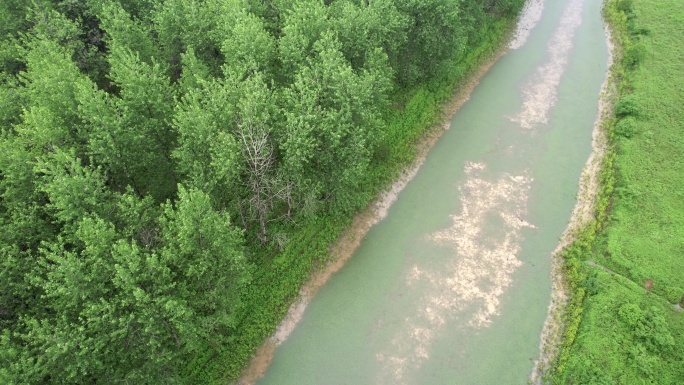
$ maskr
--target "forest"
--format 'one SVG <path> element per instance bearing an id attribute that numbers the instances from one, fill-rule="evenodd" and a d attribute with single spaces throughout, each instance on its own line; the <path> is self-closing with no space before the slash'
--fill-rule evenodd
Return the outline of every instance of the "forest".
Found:
<path id="1" fill-rule="evenodd" d="M 253 350 L 270 334 L 313 267 L 325 261 L 327 248 L 358 211 L 410 161 L 414 142 L 435 119 L 440 101 L 448 98 L 457 82 L 499 45 L 524 1 L 520 0 L 199 0 L 0 0 L 0 384 L 170 383 L 222 383 L 237 377 Z"/>

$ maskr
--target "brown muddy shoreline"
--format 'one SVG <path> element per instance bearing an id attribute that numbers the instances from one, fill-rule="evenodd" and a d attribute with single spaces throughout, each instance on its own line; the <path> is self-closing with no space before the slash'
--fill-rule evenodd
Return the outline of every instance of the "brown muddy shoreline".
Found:
<path id="1" fill-rule="evenodd" d="M 352 256 L 371 227 L 383 219 L 400 192 L 417 173 L 430 150 L 449 127 L 453 116 L 469 99 L 471 94 L 482 78 L 499 59 L 509 50 L 508 44 L 510 37 L 502 40 L 501 47 L 484 60 L 482 64 L 456 89 L 449 101 L 443 104 L 441 121 L 427 129 L 420 140 L 416 144 L 416 156 L 411 165 L 404 170 L 400 176 L 390 187 L 383 191 L 360 212 L 355 215 L 350 226 L 330 248 L 330 262 L 322 269 L 315 271 L 299 291 L 299 297 L 289 308 L 287 313 L 272 336 L 266 339 L 256 351 L 240 377 L 235 383 L 239 385 L 253 385 L 264 375 L 271 363 L 277 346 L 287 338 L 300 320 L 309 302 L 332 275 L 341 269 Z"/>
<path id="2" fill-rule="evenodd" d="M 604 157 L 608 147 L 608 125 L 613 115 L 613 104 L 617 90 L 617 81 L 613 72 L 614 57 L 616 53 L 610 25 L 604 20 L 606 38 L 608 49 L 607 75 L 602 85 L 598 108 L 598 113 L 592 134 L 592 151 L 584 167 L 580 181 L 577 201 L 568 224 L 552 254 L 552 289 L 548 313 L 541 334 L 539 357 L 536 361 L 528 383 L 535 384 L 545 384 L 545 377 L 558 353 L 565 327 L 564 320 L 565 309 L 569 299 L 563 273 L 563 262 L 562 251 L 576 240 L 578 232 L 595 218 L 596 203 L 600 189 L 599 177 Z"/>

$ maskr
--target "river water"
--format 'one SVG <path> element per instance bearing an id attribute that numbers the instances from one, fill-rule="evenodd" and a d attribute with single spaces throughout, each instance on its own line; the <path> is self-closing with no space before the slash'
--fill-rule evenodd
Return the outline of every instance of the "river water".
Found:
<path id="1" fill-rule="evenodd" d="M 539 353 L 540 334 L 547 312 L 551 289 L 551 255 L 571 215 L 583 165 L 589 157 L 600 89 L 605 77 L 608 53 L 598 0 L 531 0 L 518 35 L 507 52 L 488 72 L 452 120 L 450 128 L 429 152 L 419 171 L 399 195 L 384 219 L 372 227 L 350 261 L 325 284 L 307 307 L 299 324 L 277 348 L 272 364 L 258 385 L 412 384 L 526 384 Z"/>

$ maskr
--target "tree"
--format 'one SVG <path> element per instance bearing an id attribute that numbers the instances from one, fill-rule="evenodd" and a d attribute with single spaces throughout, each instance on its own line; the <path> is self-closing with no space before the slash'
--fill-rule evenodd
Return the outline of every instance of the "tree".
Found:
<path id="1" fill-rule="evenodd" d="M 55 227 L 46 213 L 44 206 L 46 202 L 45 195 L 37 189 L 37 182 L 33 170 L 36 155 L 26 148 L 31 146 L 23 138 L 4 133 L 0 138 L 0 229 L 0 245 L 8 245 L 23 251 L 36 250 L 42 241 L 51 239 L 54 235 Z"/>
<path id="2" fill-rule="evenodd" d="M 178 133 L 178 145 L 172 154 L 177 163 L 178 172 L 190 187 L 203 191 L 211 196 L 215 206 L 237 208 L 239 194 L 235 187 L 239 184 L 240 164 L 240 147 L 231 132 L 234 126 L 235 105 L 237 97 L 235 87 L 220 80 L 205 81 L 198 78 L 198 86 L 185 94 L 175 110 L 173 124 Z M 192 74 L 191 69 L 183 73 Z"/>
<path id="3" fill-rule="evenodd" d="M 21 0 L 5 0 L 0 3 L 0 36 L 4 37 L 19 33 L 20 32 L 24 32 L 28 29 L 29 25 L 26 19 L 28 8 L 27 4 Z"/>
<path id="4" fill-rule="evenodd" d="M 209 196 L 197 190 L 187 190 L 181 186 L 176 204 L 165 203 L 156 242 L 140 247 L 137 241 L 124 235 L 133 224 L 117 229 L 114 223 L 88 212 L 71 227 L 66 227 L 55 240 L 41 244 L 39 262 L 25 275 L 32 286 L 40 293 L 38 303 L 33 303 L 33 311 L 24 313 L 11 332 L 1 337 L 4 350 L 0 360 L 14 360 L 0 374 L 11 382 L 48 383 L 129 382 L 152 384 L 179 382 L 184 362 L 208 346 L 221 344 L 230 338 L 240 304 L 241 291 L 249 279 L 249 269 L 243 251 L 242 232 L 230 224 L 229 216 L 213 210 Z M 144 220 L 150 207 L 144 202 L 135 202 L 135 195 L 128 195 L 113 208 L 120 222 Z M 12 250 L 2 248 L 3 256 L 11 256 Z"/>
<path id="5" fill-rule="evenodd" d="M 4 73 L 0 69 L 0 130 L 8 130 L 15 124 L 19 123 L 23 103 L 21 89 L 18 85 L 19 83 L 18 79 L 14 76 Z M 0 51 L 3 49 L 1 46 Z"/>
<path id="6" fill-rule="evenodd" d="M 329 10 L 332 29 L 336 31 L 341 44 L 341 50 L 354 69 L 364 68 L 368 55 L 372 55 L 380 47 L 388 57 L 391 65 L 396 68 L 400 50 L 406 43 L 409 18 L 404 14 L 399 12 L 393 0 L 377 0 L 372 2 L 349 0 L 334 1 L 330 6 Z"/>
<path id="7" fill-rule="evenodd" d="M 122 240 L 113 225 L 95 215 L 82 218 L 69 243 L 62 239 L 43 245 L 41 269 L 30 274 L 32 283 L 41 290 L 45 312 L 24 318 L 18 336 L 21 342 L 22 365 L 13 367 L 15 377 L 32 383 L 47 382 L 56 384 L 98 382 L 166 383 L 178 381 L 177 363 L 184 352 L 175 344 L 175 335 L 183 323 L 188 323 L 187 317 L 180 320 L 178 314 L 189 314 L 181 307 L 174 306 L 173 291 L 174 283 L 169 268 L 158 263 L 154 256 L 143 251 L 133 243 Z"/>
<path id="8" fill-rule="evenodd" d="M 74 151 L 68 152 L 55 148 L 54 153 L 43 156 L 36 160 L 34 171 L 38 178 L 38 190 L 46 194 L 47 199 L 46 210 L 55 220 L 63 226 L 62 233 L 68 235 L 75 232 L 74 226 L 78 226 L 82 218 L 86 218 L 94 213 L 106 219 L 111 213 L 112 209 L 111 205 L 112 197 L 111 191 L 105 188 L 106 179 L 101 175 L 101 169 L 83 165 L 80 159 L 76 157 Z"/>
<path id="9" fill-rule="evenodd" d="M 329 29 L 328 17 L 326 8 L 321 0 L 299 0 L 292 4 L 292 9 L 286 12 L 284 20 L 284 24 L 281 37 L 278 42 L 279 48 L 279 57 L 282 63 L 281 74 L 281 78 L 288 82 L 293 79 L 293 74 L 299 72 L 301 66 L 306 65 L 306 59 L 314 54 L 314 45 L 318 40 L 323 32 Z"/>
<path id="10" fill-rule="evenodd" d="M 140 62 L 153 66 L 152 58 L 157 58 L 157 63 L 163 56 L 160 51 L 158 46 L 151 36 L 150 26 L 145 24 L 139 19 L 135 20 L 131 15 L 122 5 L 126 2 L 120 1 L 89 1 L 90 6 L 98 17 L 101 23 L 101 27 L 106 33 L 106 43 L 111 51 L 125 49 L 129 50 L 137 55 Z M 145 1 L 136 1 L 146 9 Z M 142 15 L 153 15 L 149 12 L 143 12 Z"/>
<path id="11" fill-rule="evenodd" d="M 124 46 L 119 46 L 115 39 L 110 44 L 111 52 L 109 56 L 111 67 L 110 75 L 118 92 L 114 95 L 98 89 L 92 84 L 82 85 L 79 89 L 79 115 L 90 131 L 89 150 L 96 162 L 105 166 L 112 176 L 113 183 L 122 192 L 129 184 L 141 197 L 150 193 L 159 203 L 175 195 L 175 184 L 176 180 L 171 154 L 176 142 L 176 135 L 169 123 L 172 114 L 176 89 L 170 82 L 165 67 L 152 57 L 149 64 L 141 60 L 139 54 Z"/>
<path id="12" fill-rule="evenodd" d="M 53 154 L 60 149 L 67 149 L 77 156 L 84 155 L 88 133 L 82 129 L 78 116 L 77 89 L 87 78 L 81 74 L 69 58 L 66 50 L 53 41 L 43 38 L 35 38 L 28 41 L 27 70 L 19 76 L 26 86 L 20 91 L 26 105 L 18 122 L 2 132 L 0 139 L 0 222 L 2 229 L 0 240 L 4 244 L 18 247 L 23 259 L 36 250 L 40 242 L 52 239 L 59 227 L 55 226 L 45 208 L 47 197 L 39 188 L 39 177 L 33 167 L 40 158 Z"/>
<path id="13" fill-rule="evenodd" d="M 399 11 L 408 17 L 409 21 L 406 44 L 399 55 L 397 71 L 399 81 L 405 85 L 411 85 L 435 75 L 437 71 L 445 61 L 461 53 L 465 46 L 463 27 L 460 18 L 460 1 L 446 0 L 395 0 L 396 5 Z"/>
<path id="14" fill-rule="evenodd" d="M 245 80 L 241 85 L 241 97 L 238 103 L 238 111 L 236 115 L 237 135 L 240 141 L 243 161 L 245 165 L 245 176 L 248 193 L 247 205 L 255 215 L 259 223 L 260 231 L 258 235 L 262 242 L 266 242 L 267 236 L 266 222 L 273 205 L 273 200 L 279 187 L 275 172 L 276 162 L 274 151 L 274 146 L 270 133 L 274 110 L 274 98 L 259 74 Z"/>
<path id="15" fill-rule="evenodd" d="M 370 156 L 379 137 L 379 126 L 381 122 L 377 102 L 383 100 L 390 83 L 385 74 L 369 71 L 354 72 L 340 51 L 340 44 L 331 32 L 326 32 L 314 46 L 316 54 L 296 77 L 294 84 L 285 92 L 286 108 L 285 113 L 286 119 L 284 137 L 279 137 L 283 154 L 285 171 L 307 206 L 321 199 L 330 203 L 337 209 L 354 210 L 360 203 L 360 197 L 352 192 L 357 189 L 370 160 Z"/>
<path id="16" fill-rule="evenodd" d="M 220 16 L 221 2 L 217 1 L 175 0 L 162 2 L 157 2 L 153 15 L 154 27 L 159 45 L 165 60 L 170 66 L 172 80 L 177 80 L 180 76 L 183 69 L 182 58 L 183 54 L 192 51 L 192 55 L 216 76 L 220 73 L 220 66 L 223 59 L 220 54 L 220 44 L 216 44 L 211 35 L 216 28 L 217 20 Z"/>
<path id="17" fill-rule="evenodd" d="M 236 77 L 239 81 L 245 76 L 260 71 L 263 75 L 270 76 L 275 58 L 275 41 L 266 30 L 261 19 L 246 10 L 243 0 L 224 1 L 216 29 L 213 33 L 213 38 L 221 48 L 224 58 L 223 73 L 226 78 Z"/>
<path id="18" fill-rule="evenodd" d="M 179 185 L 179 197 L 175 207 L 167 203 L 162 221 L 162 238 L 165 244 L 160 253 L 160 258 L 175 274 L 175 290 L 177 303 L 187 303 L 193 313 L 193 327 L 184 329 L 180 333 L 189 333 L 190 337 L 184 339 L 190 350 L 199 349 L 208 345 L 216 346 L 229 339 L 231 330 L 236 324 L 235 314 L 241 306 L 239 294 L 250 278 L 249 266 L 244 255 L 242 232 L 231 224 L 229 214 L 215 211 L 212 207 L 210 197 L 205 193 L 195 189 L 187 190 Z"/>
<path id="19" fill-rule="evenodd" d="M 22 115 L 23 123 L 19 126 L 15 126 L 16 130 L 36 152 L 48 151 L 55 146 L 63 148 L 75 148 L 79 154 L 85 154 L 84 144 L 88 141 L 89 134 L 82 127 L 78 112 L 77 90 L 85 83 L 89 83 L 88 79 L 80 73 L 76 65 L 71 61 L 68 51 L 60 46 L 54 41 L 43 38 L 36 38 L 29 43 L 29 51 L 27 55 L 27 69 L 20 77 L 22 81 L 26 83 L 25 97 L 27 106 Z"/>

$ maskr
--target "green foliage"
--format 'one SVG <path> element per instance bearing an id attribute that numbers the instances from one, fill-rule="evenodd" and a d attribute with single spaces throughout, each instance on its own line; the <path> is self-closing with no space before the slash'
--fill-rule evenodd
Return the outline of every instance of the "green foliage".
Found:
<path id="1" fill-rule="evenodd" d="M 266 73 L 270 72 L 275 56 L 275 41 L 266 30 L 262 20 L 246 10 L 240 1 L 224 2 L 217 22 L 218 28 L 213 31 L 214 40 L 218 43 L 225 59 L 223 70 L 226 75 L 234 73 L 241 76 L 246 73 L 261 72 Z"/>
<path id="2" fill-rule="evenodd" d="M 574 345 L 567 345 L 572 347 L 574 353 L 566 355 L 565 364 L 553 379 L 557 383 L 639 383 L 651 383 L 676 384 L 684 373 L 684 368 L 680 365 L 682 350 L 676 343 L 677 338 L 681 338 L 682 321 L 671 309 L 671 305 L 661 299 L 644 297 L 643 289 L 623 278 L 600 270 L 594 270 L 602 288 L 596 294 L 586 297 L 581 305 L 584 309 L 582 320 Z"/>
<path id="3" fill-rule="evenodd" d="M 221 14 L 219 10 L 220 2 L 216 1 L 201 2 L 194 0 L 170 0 L 172 1 L 156 2 L 155 10 L 152 14 L 154 28 L 157 33 L 157 41 L 163 56 L 169 65 L 172 72 L 170 74 L 172 78 L 177 79 L 181 72 L 181 56 L 191 50 L 204 63 L 215 73 L 218 73 L 222 58 L 215 56 L 219 46 L 211 39 L 211 33 L 216 27 L 217 19 Z"/>
<path id="4" fill-rule="evenodd" d="M 249 273 L 243 250 L 242 232 L 231 225 L 229 215 L 213 210 L 209 195 L 197 190 L 187 190 L 180 185 L 178 201 L 175 208 L 167 204 L 164 210 L 164 216 L 161 221 L 163 246 L 159 259 L 172 269 L 175 277 L 175 294 L 174 301 L 184 304 L 192 310 L 192 329 L 179 331 L 184 334 L 179 337 L 190 351 L 197 352 L 208 344 L 220 345 L 231 339 L 231 329 L 236 323 L 235 314 L 240 307 L 239 299 L 242 287 L 249 281 Z M 178 316 L 187 316 L 185 311 Z"/>
<path id="5" fill-rule="evenodd" d="M 631 138 L 636 132 L 638 128 L 638 124 L 636 118 L 629 116 L 619 120 L 616 125 L 614 132 L 618 135 L 627 138 Z"/>
<path id="6" fill-rule="evenodd" d="M 639 101 L 636 96 L 632 94 L 629 94 L 624 96 L 619 99 L 615 106 L 615 115 L 618 117 L 632 116 L 637 117 L 639 116 L 641 112 L 640 110 Z"/>
<path id="7" fill-rule="evenodd" d="M 26 19 L 28 8 L 23 0 L 5 0 L 0 3 L 0 36 L 5 36 L 19 32 L 25 32 L 28 27 Z"/>
<path id="8" fill-rule="evenodd" d="M 465 40 L 467 24 L 461 22 L 460 12 L 460 2 L 445 0 L 400 0 L 395 2 L 399 11 L 408 17 L 407 44 L 400 50 L 397 71 L 399 80 L 402 84 L 411 85 L 424 80 L 432 74 L 436 73 L 443 62 L 461 55 L 465 47 Z"/>
<path id="9" fill-rule="evenodd" d="M 45 381 L 58 383 L 83 382 L 89 379 L 97 381 L 113 378 L 140 383 L 179 382 L 178 371 L 172 368 L 210 344 L 218 344 L 229 340 L 239 306 L 239 294 L 249 277 L 243 251 L 241 231 L 231 226 L 226 215 L 214 211 L 206 194 L 181 188 L 176 209 L 166 204 L 155 251 L 153 242 L 148 242 L 143 249 L 135 242 L 122 239 L 114 225 L 93 214 L 87 214 L 77 223 L 68 240 L 60 237 L 53 242 L 42 244 L 39 268 L 26 273 L 32 286 L 41 291 L 42 312 L 27 314 L 19 323 L 14 336 L 20 341 L 16 347 L 28 361 L 11 369 L 11 378 L 22 378 L 32 383 Z M 128 212 L 126 216 L 140 218 L 140 213 Z M 132 211 L 145 206 L 135 205 L 127 209 Z M 29 359 L 39 353 L 40 360 Z M 122 205 L 117 210 L 125 211 L 127 207 Z"/>
<path id="10" fill-rule="evenodd" d="M 77 225 L 82 219 L 96 213 L 104 217 L 108 215 L 111 209 L 108 205 L 111 200 L 111 192 L 105 188 L 105 179 L 101 174 L 101 169 L 95 169 L 91 167 L 83 166 L 81 160 L 72 152 L 67 153 L 57 148 L 54 153 L 37 160 L 34 170 L 40 177 L 37 188 L 45 194 L 49 202 L 46 206 L 47 211 L 56 219 L 67 226 Z"/>
<path id="11" fill-rule="evenodd" d="M 644 45 L 640 44 L 635 44 L 626 49 L 625 55 L 623 59 L 625 63 L 628 68 L 633 69 L 642 63 L 645 58 L 646 54 L 646 49 Z"/>
<path id="12" fill-rule="evenodd" d="M 150 64 L 141 61 L 138 53 L 112 42 L 110 58 L 112 86 L 119 90 L 116 96 L 101 90 L 96 90 L 93 85 L 83 85 L 79 91 L 80 113 L 81 121 L 86 122 L 90 132 L 89 151 L 98 162 L 107 166 L 113 175 L 113 182 L 122 188 L 129 184 L 141 196 L 151 193 L 159 202 L 173 196 L 175 188 L 173 169 L 168 165 L 176 137 L 168 122 L 172 114 L 176 89 L 170 83 L 163 65 L 151 57 Z"/>
<path id="13" fill-rule="evenodd" d="M 406 43 L 407 35 L 405 31 L 408 27 L 409 17 L 399 11 L 393 0 L 383 0 L 363 3 L 347 0 L 333 2 L 329 8 L 330 16 L 330 23 L 336 32 L 341 45 L 341 50 L 354 69 L 363 68 L 367 60 L 367 56 L 379 48 L 388 56 L 390 64 L 395 71 L 398 67 L 398 57 L 402 48 Z"/>
<path id="14" fill-rule="evenodd" d="M 230 80 L 220 81 L 207 81 L 197 78 L 198 87 L 188 91 L 176 108 L 172 123 L 178 134 L 178 145 L 172 153 L 179 174 L 187 181 L 188 185 L 202 190 L 212 196 L 217 207 L 235 207 L 238 194 L 236 190 L 241 170 L 240 163 L 240 148 L 236 139 L 231 132 L 234 128 L 235 113 L 238 95 Z"/>
<path id="15" fill-rule="evenodd" d="M 169 332 L 160 319 L 166 315 L 156 304 L 147 300 L 151 292 L 160 290 L 161 285 L 148 286 L 147 291 L 140 288 L 134 293 L 127 293 L 116 274 L 125 274 L 121 253 L 124 252 L 115 229 L 111 224 L 97 217 L 82 218 L 70 244 L 61 240 L 42 246 L 41 268 L 30 273 L 31 282 L 44 293 L 42 297 L 45 312 L 23 318 L 16 336 L 21 342 L 22 354 L 26 359 L 23 365 L 15 367 L 15 376 L 31 383 L 44 382 L 64 383 L 111 378 L 147 383 L 169 377 L 165 373 L 174 355 L 170 344 L 163 345 Z M 153 269 L 146 269 L 145 274 L 151 274 L 152 280 L 160 280 L 164 277 Z M 134 258 L 139 261 L 141 254 Z"/>
<path id="16" fill-rule="evenodd" d="M 617 1 L 615 7 L 617 11 L 622 12 L 626 14 L 630 14 L 633 10 L 633 0 L 619 0 L 621 1 Z"/>
<path id="17" fill-rule="evenodd" d="M 331 34 L 326 33 L 313 45 L 317 55 L 298 74 L 292 88 L 286 91 L 286 133 L 282 144 L 285 172 L 293 181 L 304 201 L 323 197 L 327 200 L 332 199 L 337 207 L 344 210 L 352 210 L 359 207 L 357 192 L 358 185 L 367 168 L 370 157 L 378 138 L 376 133 L 381 123 L 377 100 L 388 91 L 389 81 L 372 72 L 355 73 L 339 50 L 340 44 Z"/>
<path id="18" fill-rule="evenodd" d="M 299 67 L 306 64 L 306 58 L 312 56 L 315 42 L 320 38 L 321 34 L 329 28 L 327 12 L 326 8 L 322 0 L 297 0 L 292 5 L 292 9 L 287 11 L 284 16 L 284 25 L 282 28 L 282 35 L 278 41 L 279 51 L 279 58 L 282 63 L 281 76 L 288 80 L 292 80 L 294 75 L 299 71 Z"/>
<path id="19" fill-rule="evenodd" d="M 58 146 L 65 148 L 73 147 L 82 150 L 81 143 L 87 140 L 88 133 L 83 130 L 78 114 L 77 95 L 78 86 L 86 80 L 71 60 L 67 51 L 54 42 L 46 39 L 37 39 L 29 43 L 30 50 L 27 56 L 27 71 L 20 75 L 22 81 L 27 84 L 25 95 L 27 105 L 23 113 L 23 124 L 14 127 L 36 151 L 43 151 L 47 148 Z"/>
<path id="20" fill-rule="evenodd" d="M 131 16 L 119 2 L 115 1 L 108 1 L 96 6 L 96 12 L 100 20 L 102 29 L 106 32 L 106 40 L 109 46 L 118 47 L 119 52 L 114 55 L 121 55 L 121 50 L 128 49 L 136 55 L 139 61 L 148 64 L 152 64 L 152 58 L 159 58 L 162 56 L 157 45 L 150 35 L 148 28 L 139 20 L 134 20 Z"/>

